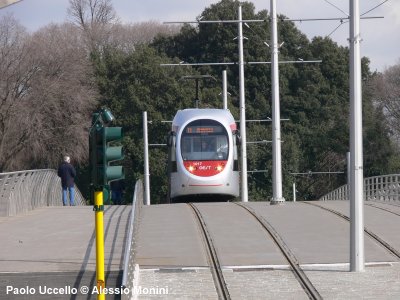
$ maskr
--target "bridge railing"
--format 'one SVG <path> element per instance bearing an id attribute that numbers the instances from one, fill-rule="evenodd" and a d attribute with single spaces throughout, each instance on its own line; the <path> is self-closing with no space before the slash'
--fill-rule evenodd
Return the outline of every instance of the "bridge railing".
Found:
<path id="1" fill-rule="evenodd" d="M 56 171 L 52 169 L 42 169 L 40 170 L 30 170 L 5 173 L 0 173 L 0 217 L 13 216 L 30 211 L 36 208 L 46 206 L 62 206 L 62 194 L 61 183 Z M 75 201 L 77 205 L 85 205 L 85 200 L 78 189 L 75 187 Z"/>
<path id="2" fill-rule="evenodd" d="M 126 287 L 129 291 L 133 291 L 134 286 L 138 286 L 139 274 L 139 270 L 137 265 L 135 265 L 134 260 L 135 253 L 134 252 L 136 226 L 138 225 L 139 218 L 140 214 L 143 204 L 143 184 L 141 180 L 139 180 L 136 182 L 134 194 L 132 202 L 132 209 L 129 227 L 128 237 L 126 241 L 125 249 L 124 262 L 123 276 L 122 281 L 122 286 Z M 122 299 L 134 299 L 134 294 L 126 295 L 122 295 Z"/>
<path id="3" fill-rule="evenodd" d="M 389 174 L 391 175 L 376 176 L 372 177 L 364 178 L 364 200 L 381 201 L 400 201 L 400 174 Z M 319 199 L 323 201 L 328 200 L 349 200 L 348 191 L 348 185 L 344 185 L 325 195 Z"/>

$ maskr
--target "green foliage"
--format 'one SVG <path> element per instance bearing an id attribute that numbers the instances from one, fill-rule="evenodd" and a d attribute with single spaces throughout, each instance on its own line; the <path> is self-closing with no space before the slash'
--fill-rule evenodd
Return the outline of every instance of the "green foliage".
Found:
<path id="1" fill-rule="evenodd" d="M 220 79 L 223 68 L 227 70 L 230 96 L 229 107 L 235 118 L 239 120 L 239 90 L 238 67 L 160 67 L 160 63 L 175 62 L 234 62 L 238 61 L 237 48 L 237 24 L 201 24 L 195 27 L 185 24 L 178 35 L 167 37 L 157 37 L 151 45 L 138 47 L 132 53 L 125 53 L 112 48 L 104 50 L 102 54 L 93 57 L 101 95 L 101 104 L 109 106 L 119 122 L 114 126 L 123 126 L 126 133 L 125 138 L 127 181 L 132 183 L 143 174 L 142 111 L 148 111 L 150 143 L 163 143 L 170 128 L 160 121 L 172 119 L 178 109 L 193 107 L 194 92 L 194 81 L 181 81 L 183 75 L 208 74 Z M 310 41 L 291 22 L 283 21 L 278 24 L 280 41 L 286 42 L 280 49 L 280 60 L 323 59 L 321 64 L 280 64 L 280 93 L 281 117 L 290 119 L 282 122 L 282 155 L 284 182 L 284 196 L 290 200 L 292 193 L 292 182 L 297 182 L 298 197 L 302 199 L 314 199 L 344 183 L 346 179 L 345 175 L 294 176 L 290 173 L 314 171 L 346 171 L 346 153 L 349 147 L 349 48 L 340 47 L 330 39 L 318 37 Z M 367 96 L 364 100 L 364 142 L 365 176 L 384 174 L 400 163 L 391 143 L 388 130 L 382 121 L 383 117 L 374 107 Z M 246 119 L 265 119 L 271 116 L 271 70 L 269 65 L 245 65 Z M 272 196 L 272 157 L 271 144 L 248 146 L 248 170 L 267 170 L 267 173 L 253 173 L 249 175 L 249 192 L 251 200 L 265 200 Z M 244 46 L 245 61 L 270 61 L 271 51 L 263 42 L 270 40 L 270 25 L 267 21 L 263 23 L 251 23 L 249 28 L 243 26 L 244 34 L 248 39 Z M 167 192 L 166 163 L 167 156 L 164 148 L 150 149 L 150 163 L 152 199 L 155 203 L 163 202 Z M 223 0 L 202 11 L 202 20 L 237 19 L 238 1 Z M 201 84 L 201 106 L 221 107 L 220 92 L 220 82 L 206 81 Z M 248 124 L 247 141 L 271 140 L 271 124 L 263 122 Z M 268 19 L 268 11 L 255 12 L 253 3 L 243 2 L 243 19 Z M 369 80 L 370 74 L 368 60 L 364 58 L 362 64 L 364 80 Z"/>
<path id="2" fill-rule="evenodd" d="M 159 55 L 152 49 L 147 46 L 140 46 L 133 52 L 127 54 L 114 48 L 106 49 L 102 55 L 93 58 L 96 68 L 97 80 L 101 95 L 101 105 L 109 107 L 118 122 L 114 126 L 122 126 L 125 130 L 123 143 L 125 154 L 125 159 L 124 163 L 127 181 L 133 185 L 127 187 L 129 195 L 136 180 L 142 177 L 143 171 L 143 125 L 142 112 L 147 111 L 149 123 L 149 144 L 160 144 L 165 143 L 165 139 L 170 129 L 170 124 L 161 121 L 171 121 L 177 110 L 192 106 L 192 88 L 181 84 L 180 78 L 186 74 L 185 70 L 178 68 L 171 68 L 161 67 L 160 64 L 166 62 L 168 58 Z M 154 203 L 160 203 L 165 199 L 167 178 L 166 177 L 166 147 L 162 148 L 150 148 L 151 181 L 152 199 Z"/>

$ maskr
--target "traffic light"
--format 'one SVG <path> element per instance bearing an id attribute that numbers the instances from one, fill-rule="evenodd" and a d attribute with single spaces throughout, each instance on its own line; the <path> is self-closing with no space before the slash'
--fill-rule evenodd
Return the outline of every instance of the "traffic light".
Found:
<path id="1" fill-rule="evenodd" d="M 89 134 L 90 150 L 90 159 L 91 179 L 92 185 L 95 191 L 107 189 L 109 182 L 120 179 L 124 179 L 124 173 L 123 166 L 119 166 L 111 165 L 112 162 L 124 159 L 122 146 L 111 146 L 110 143 L 121 140 L 123 136 L 123 131 L 122 127 L 107 127 L 106 125 L 114 119 L 110 111 L 104 109 L 99 113 L 94 113 L 92 117 L 92 127 Z"/>
<path id="2" fill-rule="evenodd" d="M 98 151 L 98 154 L 101 161 L 101 165 L 98 173 L 101 180 L 102 177 L 103 185 L 108 185 L 109 182 L 121 179 L 124 179 L 124 173 L 123 166 L 110 165 L 112 162 L 120 160 L 124 158 L 122 146 L 111 146 L 110 143 L 116 141 L 120 141 L 123 136 L 123 131 L 122 127 L 102 127 L 99 131 L 99 133 L 97 137 L 99 146 L 101 143 L 101 151 Z"/>

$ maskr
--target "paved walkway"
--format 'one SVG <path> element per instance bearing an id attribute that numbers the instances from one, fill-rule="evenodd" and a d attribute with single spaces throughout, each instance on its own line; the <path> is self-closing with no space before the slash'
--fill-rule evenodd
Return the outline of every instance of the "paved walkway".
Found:
<path id="1" fill-rule="evenodd" d="M 84 285 L 91 287 L 95 285 L 95 273 L 96 265 L 94 221 L 95 217 L 92 206 L 77 206 L 75 207 L 48 207 L 34 210 L 26 214 L 13 217 L 0 218 L 0 298 L 22 299 L 20 295 L 6 295 L 5 290 L 7 286 L 21 287 L 30 286 L 38 290 L 38 286 L 62 287 L 66 286 L 79 288 Z M 106 206 L 104 216 L 105 256 L 105 269 L 107 273 L 106 280 L 109 286 L 117 286 L 121 284 L 124 251 L 126 235 L 131 210 L 131 206 Z M 51 299 L 70 299 L 72 295 L 56 296 L 47 295 Z M 41 299 L 47 296 L 42 295 L 36 299 Z"/>

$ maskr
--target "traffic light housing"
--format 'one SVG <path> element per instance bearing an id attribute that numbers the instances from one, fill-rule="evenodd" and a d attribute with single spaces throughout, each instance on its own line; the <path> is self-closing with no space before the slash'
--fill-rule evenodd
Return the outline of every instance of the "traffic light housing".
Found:
<path id="1" fill-rule="evenodd" d="M 110 143 L 122 140 L 123 136 L 123 131 L 122 127 L 102 127 L 99 131 L 97 138 L 99 147 L 101 145 L 100 151 L 98 151 L 98 155 L 100 160 L 100 165 L 98 168 L 98 174 L 104 185 L 108 185 L 109 182 L 117 180 L 124 179 L 124 171 L 123 166 L 111 165 L 112 162 L 122 160 L 124 157 L 123 150 L 122 146 L 111 146 Z"/>
<path id="2" fill-rule="evenodd" d="M 93 113 L 92 126 L 89 137 L 90 145 L 90 158 L 91 180 L 93 188 L 98 191 L 108 188 L 109 182 L 116 180 L 124 179 L 124 170 L 123 166 L 111 165 L 112 162 L 118 161 L 124 159 L 123 146 L 112 146 L 111 143 L 122 140 L 123 136 L 123 127 L 106 127 L 107 123 L 114 119 L 110 111 L 106 110 L 103 110 L 99 113 Z"/>

